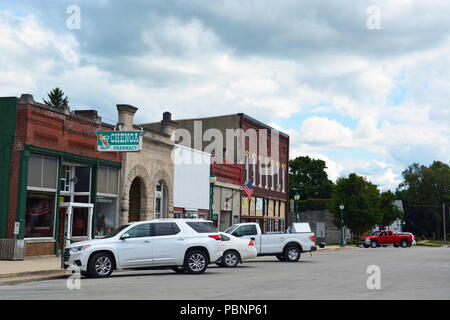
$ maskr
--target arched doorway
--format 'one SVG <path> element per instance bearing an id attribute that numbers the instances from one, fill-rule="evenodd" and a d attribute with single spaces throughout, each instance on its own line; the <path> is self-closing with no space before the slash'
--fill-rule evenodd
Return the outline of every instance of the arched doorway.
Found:
<path id="1" fill-rule="evenodd" d="M 167 218 L 167 190 L 164 183 L 161 181 L 159 181 L 156 186 L 155 191 L 155 209 L 154 218 L 157 219 L 163 218 Z"/>
<path id="2" fill-rule="evenodd" d="M 140 221 L 141 214 L 141 210 L 142 188 L 142 182 L 140 178 L 136 177 L 133 181 L 130 188 L 129 195 L 129 211 L 128 222 Z"/>

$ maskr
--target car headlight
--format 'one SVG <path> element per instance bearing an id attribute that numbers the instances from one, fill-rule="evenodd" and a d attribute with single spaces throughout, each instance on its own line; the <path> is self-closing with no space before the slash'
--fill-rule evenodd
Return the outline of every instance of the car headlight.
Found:
<path id="1" fill-rule="evenodd" d="M 83 245 L 85 246 L 80 246 L 74 247 L 70 249 L 70 254 L 73 254 L 84 250 L 90 247 L 90 245 Z"/>

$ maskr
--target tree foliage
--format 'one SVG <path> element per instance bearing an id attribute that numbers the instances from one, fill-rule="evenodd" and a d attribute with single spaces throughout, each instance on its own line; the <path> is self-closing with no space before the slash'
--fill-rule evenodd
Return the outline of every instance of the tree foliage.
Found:
<path id="1" fill-rule="evenodd" d="M 328 176 L 325 170 L 327 168 L 325 161 L 317 159 L 312 159 L 307 156 L 305 157 L 298 157 L 295 159 L 289 161 L 290 173 L 289 182 L 290 180 L 290 198 L 292 199 L 297 191 L 299 193 L 302 200 L 311 199 L 326 199 L 331 198 L 333 187 L 333 182 L 328 179 Z"/>
<path id="2" fill-rule="evenodd" d="M 45 104 L 50 106 L 53 107 L 61 109 L 67 107 L 68 107 L 68 100 L 67 96 L 65 97 L 64 98 L 65 93 L 59 88 L 57 87 L 48 93 L 48 96 L 49 100 L 48 101 L 44 99 L 43 100 Z"/>
<path id="3" fill-rule="evenodd" d="M 382 219 L 380 225 L 383 226 L 388 226 L 392 224 L 395 220 L 399 219 L 403 219 L 403 212 L 394 204 L 396 200 L 395 194 L 390 191 L 380 193 L 379 205 L 382 215 Z"/>
<path id="4" fill-rule="evenodd" d="M 431 237 L 441 238 L 443 229 L 442 212 L 442 204 L 446 203 L 446 214 L 448 214 L 448 207 L 450 203 L 450 166 L 439 161 L 435 161 L 428 167 L 415 163 L 411 165 L 402 173 L 403 177 L 403 181 L 398 187 L 396 191 L 396 196 L 403 201 L 405 215 L 406 229 L 416 234 Z M 450 223 L 447 222 L 447 230 L 449 230 Z"/>
<path id="5" fill-rule="evenodd" d="M 339 207 L 342 203 L 344 205 L 343 216 L 344 226 L 352 230 L 356 235 L 360 235 L 365 232 L 375 227 L 376 225 L 385 226 L 389 225 L 397 219 L 402 217 L 402 212 L 394 205 L 395 199 L 395 195 L 389 191 L 381 193 L 376 186 L 364 178 L 353 173 L 346 178 L 339 178 L 334 189 L 333 195 L 328 207 L 329 211 L 333 213 L 334 217 L 333 221 L 339 228 L 341 224 L 340 218 L 341 214 Z"/>

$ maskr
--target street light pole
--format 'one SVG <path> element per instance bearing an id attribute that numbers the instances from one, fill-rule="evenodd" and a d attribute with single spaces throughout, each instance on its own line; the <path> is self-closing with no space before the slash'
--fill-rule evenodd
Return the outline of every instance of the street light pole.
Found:
<path id="1" fill-rule="evenodd" d="M 340 246 L 342 247 L 344 246 L 344 242 L 343 225 L 343 215 L 344 205 L 342 204 L 338 207 L 340 208 L 341 224 L 341 242 Z"/>
<path id="2" fill-rule="evenodd" d="M 299 209 L 299 202 L 300 196 L 297 191 L 294 197 L 295 203 L 296 222 L 297 223 L 298 223 Z"/>
<path id="3" fill-rule="evenodd" d="M 217 179 L 214 173 L 211 173 L 209 180 L 210 184 L 210 194 L 209 213 L 209 220 L 212 221 L 213 221 L 213 209 L 214 191 L 214 186 L 217 180 Z"/>

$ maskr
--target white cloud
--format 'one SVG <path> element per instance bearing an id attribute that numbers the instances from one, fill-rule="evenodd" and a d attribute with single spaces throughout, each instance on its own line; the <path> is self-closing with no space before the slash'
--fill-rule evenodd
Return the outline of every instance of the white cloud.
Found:
<path id="1" fill-rule="evenodd" d="M 88 3 L 82 9 L 82 30 L 72 32 L 56 24 L 66 19 L 64 9 L 59 15 L 55 3 L 44 1 L 26 3 L 37 12 L 16 15 L 18 7 L 0 11 L 0 91 L 5 95 L 33 94 L 38 101 L 53 87 L 60 86 L 68 95 L 72 108 L 98 108 L 102 116 L 115 119 L 115 103 L 129 103 L 140 107 L 136 117 L 138 122 L 157 121 L 163 111 L 170 110 L 175 118 L 215 115 L 236 112 L 245 112 L 291 135 L 291 158 L 296 155 L 315 155 L 327 161 L 329 176 L 335 178 L 353 170 L 365 174 L 379 184 L 390 188 L 399 181 L 402 171 L 408 164 L 438 159 L 448 163 L 450 159 L 449 103 L 450 99 L 450 30 L 447 15 L 450 5 L 442 1 L 430 6 L 424 1 L 378 1 L 382 16 L 382 29 L 375 32 L 367 30 L 365 22 L 367 2 L 348 5 L 336 0 L 325 3 L 285 1 L 280 4 L 267 1 L 226 1 L 215 5 L 198 1 L 159 3 L 137 2 L 133 5 L 103 1 L 101 5 Z M 281 124 L 293 117 L 305 114 L 304 120 L 283 128 Z M 126 16 L 126 23 L 111 24 Z"/>
<path id="2" fill-rule="evenodd" d="M 351 147 L 352 145 L 353 136 L 352 131 L 335 120 L 330 120 L 325 118 L 314 116 L 304 120 L 299 135 L 302 143 L 325 145 L 332 148 L 337 147 Z"/>

